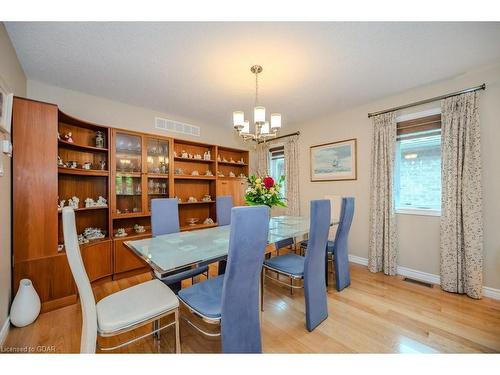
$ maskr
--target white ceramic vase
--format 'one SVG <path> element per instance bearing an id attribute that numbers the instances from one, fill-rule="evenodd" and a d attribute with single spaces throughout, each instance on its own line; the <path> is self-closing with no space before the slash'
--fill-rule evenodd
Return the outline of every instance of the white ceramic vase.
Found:
<path id="1" fill-rule="evenodd" d="M 39 314 L 40 313 L 41 305 L 40 299 L 30 279 L 22 279 L 20 282 L 18 291 L 11 306 L 10 315 L 10 320 L 13 325 L 19 327 L 23 327 L 28 325 L 35 321 Z"/>

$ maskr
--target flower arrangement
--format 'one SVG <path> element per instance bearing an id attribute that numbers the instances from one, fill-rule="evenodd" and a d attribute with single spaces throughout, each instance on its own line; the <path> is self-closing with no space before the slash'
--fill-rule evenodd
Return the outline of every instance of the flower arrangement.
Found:
<path id="1" fill-rule="evenodd" d="M 245 193 L 245 200 L 248 205 L 265 205 L 269 207 L 277 206 L 286 207 L 286 200 L 281 193 L 281 188 L 286 176 L 281 176 L 277 182 L 270 176 L 261 177 L 253 175 L 248 178 L 248 183 L 249 185 Z"/>

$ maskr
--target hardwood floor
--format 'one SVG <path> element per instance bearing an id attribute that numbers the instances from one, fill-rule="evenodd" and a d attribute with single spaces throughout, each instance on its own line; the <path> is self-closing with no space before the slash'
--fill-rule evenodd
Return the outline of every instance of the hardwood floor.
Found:
<path id="1" fill-rule="evenodd" d="M 262 327 L 264 353 L 437 353 L 500 352 L 500 302 L 491 299 L 473 300 L 467 297 L 444 292 L 437 286 L 430 288 L 405 282 L 400 278 L 371 273 L 363 266 L 351 264 L 351 286 L 340 293 L 335 290 L 331 273 L 328 294 L 329 318 L 310 334 L 305 328 L 305 310 L 302 290 L 295 290 L 292 297 L 288 288 L 267 280 L 264 294 L 265 298 Z M 81 307 L 77 304 L 54 311 L 41 314 L 35 323 L 26 328 L 12 328 L 2 350 L 10 352 L 32 347 L 37 351 L 65 353 L 77 353 L 79 349 L 81 322 Z M 220 353 L 219 339 L 203 337 L 182 321 L 181 328 L 182 352 L 187 353 Z M 151 337 L 121 349 L 122 353 L 146 353 L 157 352 L 172 353 L 174 349 L 174 333 L 171 327 L 162 332 L 160 350 Z M 107 282 L 94 288 L 96 301 L 111 293 L 149 279 L 149 273 L 117 281 Z M 101 345 L 111 345 L 134 335 L 125 334 L 116 339 L 100 340 Z M 151 327 L 144 327 L 140 331 L 145 332 Z"/>

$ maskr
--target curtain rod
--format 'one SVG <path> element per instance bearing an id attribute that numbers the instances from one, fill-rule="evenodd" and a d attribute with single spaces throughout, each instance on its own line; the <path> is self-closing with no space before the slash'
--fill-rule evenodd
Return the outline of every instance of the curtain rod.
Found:
<path id="1" fill-rule="evenodd" d="M 280 136 L 264 141 L 258 141 L 257 144 L 266 143 L 270 142 L 275 140 L 284 138 L 296 135 L 300 135 L 300 131 L 298 131 L 296 132 Z"/>
<path id="2" fill-rule="evenodd" d="M 412 107 L 440 100 L 459 95 L 470 92 L 472 92 L 486 89 L 486 85 L 484 82 L 482 85 L 470 88 L 440 96 L 404 105 L 385 110 L 380 111 L 371 113 L 368 113 L 368 118 L 382 114 L 391 112 Z"/>

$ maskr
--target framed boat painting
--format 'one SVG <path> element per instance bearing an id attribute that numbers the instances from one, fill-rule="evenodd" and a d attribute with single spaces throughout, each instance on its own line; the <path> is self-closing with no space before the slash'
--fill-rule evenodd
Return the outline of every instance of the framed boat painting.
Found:
<path id="1" fill-rule="evenodd" d="M 350 139 L 341 141 L 318 145 L 310 147 L 310 173 L 312 182 L 325 181 L 352 180 L 357 180 L 357 160 L 356 139 Z"/>

